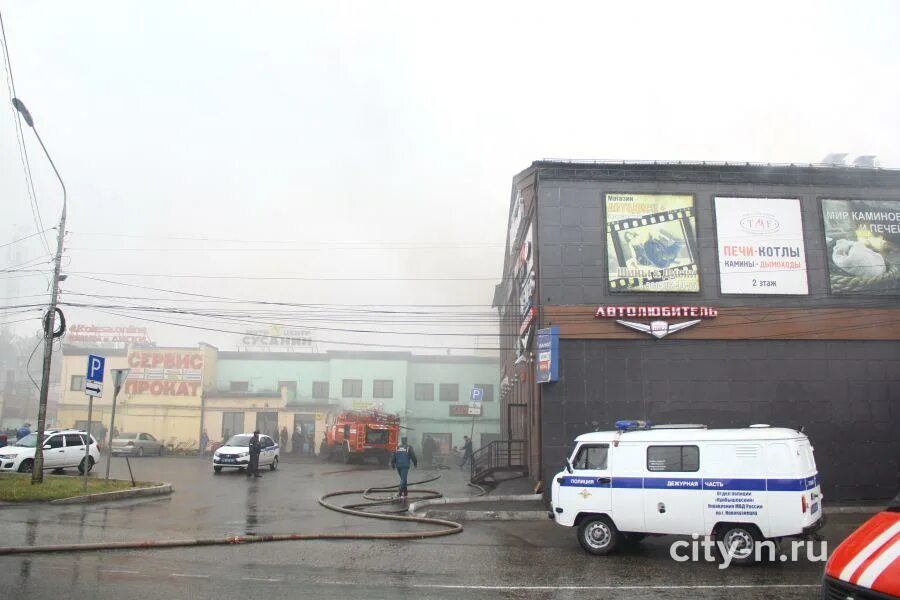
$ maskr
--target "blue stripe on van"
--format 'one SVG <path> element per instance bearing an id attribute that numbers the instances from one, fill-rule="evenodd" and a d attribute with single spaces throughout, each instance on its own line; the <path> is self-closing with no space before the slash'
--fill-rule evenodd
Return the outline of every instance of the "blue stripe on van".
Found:
<path id="1" fill-rule="evenodd" d="M 701 489 L 702 480 L 699 478 L 644 478 L 644 489 Z"/>
<path id="2" fill-rule="evenodd" d="M 703 478 L 703 489 L 716 491 L 721 490 L 726 490 L 733 491 L 737 490 L 746 491 L 766 491 L 766 479 L 745 479 L 723 478 Z"/>
<path id="3" fill-rule="evenodd" d="M 610 487 L 609 478 L 602 478 L 608 480 L 605 482 L 601 482 L 600 478 L 592 477 L 566 476 L 562 478 L 561 486 L 584 487 Z"/>
<path id="4" fill-rule="evenodd" d="M 611 478 L 611 483 L 600 483 L 601 478 L 593 477 L 563 476 L 561 486 L 580 487 L 610 487 L 620 489 L 675 489 L 716 491 L 720 490 L 739 491 L 803 491 L 814 488 L 821 483 L 818 474 L 811 477 L 796 479 L 751 479 L 729 478 L 709 478 L 617 477 Z"/>
<path id="5" fill-rule="evenodd" d="M 629 489 L 643 489 L 643 478 L 639 477 L 614 477 L 612 480 L 612 488 Z"/>

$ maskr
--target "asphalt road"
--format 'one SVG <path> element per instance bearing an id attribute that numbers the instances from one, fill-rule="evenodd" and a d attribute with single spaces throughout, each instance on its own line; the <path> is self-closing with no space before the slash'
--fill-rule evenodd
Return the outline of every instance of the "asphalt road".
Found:
<path id="1" fill-rule="evenodd" d="M 320 598 L 586 598 L 745 598 L 816 599 L 823 564 L 804 560 L 721 570 L 716 563 L 674 562 L 668 550 L 673 538 L 654 538 L 607 558 L 589 556 L 580 549 L 572 531 L 544 521 L 538 522 L 468 522 L 460 535 L 416 541 L 331 542 L 317 541 L 163 550 L 116 551 L 0 557 L 0 588 L 14 597 L 99 599 L 112 598 L 293 598 L 311 595 Z M 324 492 L 394 483 L 393 473 L 385 469 L 316 464 L 286 464 L 256 480 L 237 473 L 213 475 L 208 461 L 184 458 L 131 460 L 137 479 L 171 481 L 177 490 L 171 497 L 91 505 L 8 507 L 0 509 L 0 545 L 71 543 L 108 540 L 180 539 L 241 534 L 335 531 L 375 532 L 409 530 L 420 526 L 346 516 L 323 509 L 315 501 Z M 832 547 L 864 519 L 864 515 L 833 516 L 824 533 Z M 459 470 L 449 470 L 431 487 L 453 496 L 471 494 Z M 113 474 L 127 475 L 123 459 L 113 463 Z M 434 473 L 418 472 L 413 481 Z"/>

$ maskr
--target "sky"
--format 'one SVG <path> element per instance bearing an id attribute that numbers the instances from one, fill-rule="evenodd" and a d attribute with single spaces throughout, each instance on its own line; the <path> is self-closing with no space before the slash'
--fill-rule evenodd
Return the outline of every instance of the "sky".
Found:
<path id="1" fill-rule="evenodd" d="M 62 295 L 69 324 L 146 326 L 159 346 L 192 345 L 204 340 L 226 350 L 239 346 L 243 330 L 278 323 L 311 327 L 318 351 L 359 347 L 463 354 L 498 346 L 490 303 L 501 272 L 512 176 L 540 158 L 818 163 L 827 153 L 876 154 L 882 167 L 900 167 L 900 3 L 894 2 L 489 2 L 116 2 L 0 2 L 17 95 L 26 103 L 69 191 Z M 20 270 L 50 267 L 40 236 L 2 246 L 38 231 L 23 169 L 13 109 L 0 109 L 0 287 L 9 307 L 47 302 L 47 274 Z M 56 227 L 62 203 L 60 188 L 31 130 L 24 131 L 37 204 L 44 227 Z M 38 329 L 39 309 L 0 309 L 0 320 L 22 334 Z M 45 232 L 48 249 L 55 249 L 55 229 Z M 4 71 L 3 95 L 9 96 L 10 77 Z"/>

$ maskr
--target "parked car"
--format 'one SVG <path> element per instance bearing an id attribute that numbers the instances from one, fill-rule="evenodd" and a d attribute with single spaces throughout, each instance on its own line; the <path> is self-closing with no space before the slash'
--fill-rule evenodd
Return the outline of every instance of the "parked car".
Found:
<path id="1" fill-rule="evenodd" d="M 45 431 L 45 442 L 43 448 L 44 470 L 61 470 L 66 468 L 77 467 L 82 474 L 85 468 L 86 445 L 88 433 L 78 430 L 53 430 Z M 0 472 L 18 471 L 23 473 L 32 472 L 34 465 L 34 458 L 37 436 L 34 432 L 12 444 L 0 448 Z M 89 472 L 100 459 L 100 455 L 96 440 L 90 435 L 90 446 L 87 461 L 87 469 Z"/>
<path id="2" fill-rule="evenodd" d="M 822 599 L 900 599 L 900 494 L 898 494 L 887 509 L 877 514 L 864 523 L 834 549 L 826 565 L 822 594 Z"/>
<path id="3" fill-rule="evenodd" d="M 213 468 L 215 473 L 220 473 L 223 468 L 236 468 L 242 470 L 247 468 L 249 461 L 249 443 L 253 433 L 244 433 L 233 436 L 222 446 L 213 453 Z M 280 451 L 279 445 L 270 437 L 266 435 L 259 435 L 260 445 L 261 450 L 259 460 L 259 467 L 268 465 L 272 471 L 277 470 Z"/>
<path id="4" fill-rule="evenodd" d="M 121 433 L 111 441 L 111 451 L 113 456 L 126 455 L 137 456 L 142 457 L 146 455 L 162 456 L 165 450 L 164 444 L 149 433 L 144 432 L 134 433 L 129 433 Z"/>

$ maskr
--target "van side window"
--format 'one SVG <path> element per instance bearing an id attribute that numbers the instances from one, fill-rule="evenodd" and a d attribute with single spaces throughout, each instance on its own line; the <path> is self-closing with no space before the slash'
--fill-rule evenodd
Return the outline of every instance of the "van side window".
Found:
<path id="1" fill-rule="evenodd" d="M 695 446 L 649 446 L 647 450 L 647 470 L 653 472 L 694 472 L 699 471 L 699 448 Z"/>
<path id="2" fill-rule="evenodd" d="M 601 445 L 584 445 L 580 448 L 573 467 L 577 470 L 603 470 L 607 469 L 608 452 L 608 444 Z"/>

